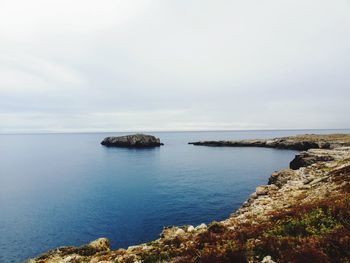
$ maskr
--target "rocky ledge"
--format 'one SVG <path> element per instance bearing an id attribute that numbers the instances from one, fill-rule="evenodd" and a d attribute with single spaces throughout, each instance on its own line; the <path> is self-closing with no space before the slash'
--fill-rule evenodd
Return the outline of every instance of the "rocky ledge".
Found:
<path id="1" fill-rule="evenodd" d="M 193 262 L 261 262 L 265 263 L 282 262 L 350 262 L 350 147 L 345 146 L 350 135 L 345 136 L 334 135 L 322 137 L 330 140 L 322 141 L 330 146 L 325 149 L 313 149 L 300 153 L 298 158 L 302 165 L 297 169 L 284 169 L 271 174 L 267 185 L 258 186 L 255 191 L 241 207 L 226 220 L 219 222 L 213 222 L 209 225 L 169 227 L 164 229 L 159 239 L 143 244 L 124 249 L 110 250 L 106 239 L 100 239 L 82 247 L 62 247 L 48 252 L 27 262 L 33 263 L 74 262 Z M 337 140 L 333 141 L 331 137 L 338 138 L 342 137 L 344 144 Z M 294 139 L 299 140 L 302 136 L 298 136 Z M 288 137 L 292 142 L 294 137 Z"/>
<path id="2" fill-rule="evenodd" d="M 160 142 L 160 139 L 155 137 L 155 136 L 143 134 L 133 134 L 135 135 L 130 135 L 114 137 L 107 137 L 100 143 L 103 145 L 109 147 L 121 147 L 140 148 L 157 147 L 162 145 L 164 144 Z"/>

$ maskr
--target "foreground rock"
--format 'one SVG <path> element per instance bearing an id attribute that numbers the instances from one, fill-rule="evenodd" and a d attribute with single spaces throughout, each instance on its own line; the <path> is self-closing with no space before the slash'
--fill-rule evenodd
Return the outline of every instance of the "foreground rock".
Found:
<path id="1" fill-rule="evenodd" d="M 65 247 L 50 251 L 37 258 L 29 261 L 35 263 L 72 262 L 187 262 L 191 263 L 200 262 L 296 262 L 350 262 L 350 147 L 346 147 L 341 143 L 339 148 L 334 146 L 340 142 L 327 141 L 331 149 L 311 149 L 298 155 L 298 161 L 304 165 L 298 169 L 284 169 L 271 174 L 267 185 L 258 186 L 255 191 L 241 207 L 226 220 L 219 222 L 213 222 L 208 225 L 172 227 L 165 228 L 158 239 L 145 244 L 132 246 L 127 249 L 109 250 L 107 241 L 103 239 L 78 248 L 70 247 Z M 90 244 L 101 244 L 96 246 Z"/>
<path id="2" fill-rule="evenodd" d="M 58 262 L 56 263 L 63 262 L 81 262 L 85 259 L 91 257 L 102 256 L 106 254 L 110 251 L 110 244 L 108 239 L 104 238 L 100 238 L 88 244 L 80 247 L 75 247 L 71 246 L 61 247 L 50 251 L 35 259 L 30 260 L 26 261 L 29 263 L 36 262 Z"/>
<path id="3" fill-rule="evenodd" d="M 135 135 L 130 135 L 114 137 L 106 137 L 101 143 L 102 145 L 110 147 L 123 147 L 138 148 L 157 147 L 162 145 L 164 144 L 160 142 L 160 139 L 155 137 L 156 136 L 141 134 L 133 134 Z"/>

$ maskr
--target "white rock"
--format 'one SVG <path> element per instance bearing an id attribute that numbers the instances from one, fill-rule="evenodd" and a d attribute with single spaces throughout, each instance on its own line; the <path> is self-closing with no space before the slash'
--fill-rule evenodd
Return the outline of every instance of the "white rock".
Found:
<path id="1" fill-rule="evenodd" d="M 205 229 L 207 228 L 207 225 L 203 223 L 199 225 L 195 228 L 196 230 Z"/>
<path id="2" fill-rule="evenodd" d="M 177 236 L 185 234 L 185 231 L 182 229 L 178 229 L 177 231 L 176 229 L 175 235 L 177 235 Z"/>
<path id="3" fill-rule="evenodd" d="M 195 229 L 192 225 L 187 228 L 187 232 L 193 232 Z"/>
<path id="4" fill-rule="evenodd" d="M 272 260 L 271 256 L 265 256 L 261 262 L 262 263 L 276 263 L 276 262 Z"/>

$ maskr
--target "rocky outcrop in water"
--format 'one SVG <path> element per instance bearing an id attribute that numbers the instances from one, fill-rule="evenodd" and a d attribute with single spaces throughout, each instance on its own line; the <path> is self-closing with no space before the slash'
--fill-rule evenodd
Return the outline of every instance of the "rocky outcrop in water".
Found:
<path id="1" fill-rule="evenodd" d="M 100 143 L 103 145 L 109 147 L 121 147 L 140 148 L 157 147 L 162 145 L 164 144 L 160 142 L 160 139 L 155 137 L 156 136 L 141 134 L 133 134 L 135 135 L 130 135 L 114 137 L 107 137 Z"/>
<path id="2" fill-rule="evenodd" d="M 169 227 L 164 229 L 157 240 L 123 249 L 109 250 L 107 239 L 101 239 L 81 247 L 62 247 L 48 252 L 28 262 L 33 263 L 82 262 L 160 262 L 189 263 L 202 262 L 206 263 L 233 262 L 262 262 L 266 263 L 281 262 L 350 262 L 350 147 L 345 146 L 350 135 L 342 136 L 343 142 L 330 139 L 339 137 L 328 136 L 328 141 L 323 141 L 330 146 L 325 149 L 310 149 L 297 155 L 294 169 L 284 169 L 273 173 L 268 180 L 268 185 L 258 186 L 240 208 L 227 219 L 220 222 L 213 222 L 208 225 Z M 102 244 L 96 246 L 90 244 Z"/>

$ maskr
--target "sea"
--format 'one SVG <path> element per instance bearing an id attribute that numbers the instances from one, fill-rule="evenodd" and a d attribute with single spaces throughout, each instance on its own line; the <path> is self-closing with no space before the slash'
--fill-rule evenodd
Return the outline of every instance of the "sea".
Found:
<path id="1" fill-rule="evenodd" d="M 209 140 L 268 138 L 309 133 L 323 133 L 350 132 L 349 130 L 273 130 L 268 131 L 224 131 L 192 132 L 148 132 L 160 138 L 164 145 L 158 148 L 146 149 L 108 148 L 99 144 L 106 136 L 119 136 L 127 133 L 70 133 L 28 134 L 0 134 L 0 262 L 19 262 L 60 246 L 79 246 L 101 237 L 110 238 L 112 248 L 123 248 L 157 239 L 164 226 L 181 225 L 196 225 L 225 219 L 238 208 L 259 185 L 266 184 L 272 172 L 287 167 L 296 153 L 296 151 L 258 148 L 209 147 L 188 145 L 190 141 Z"/>

